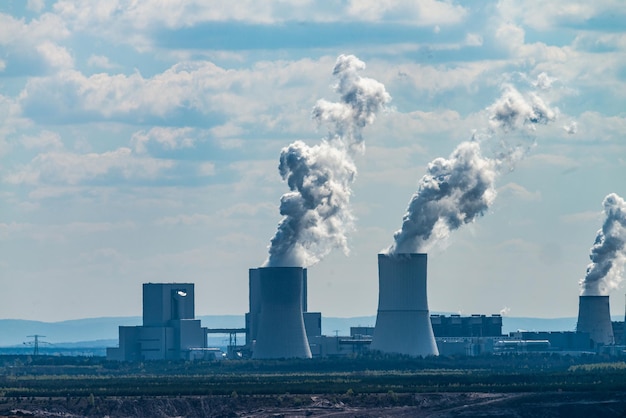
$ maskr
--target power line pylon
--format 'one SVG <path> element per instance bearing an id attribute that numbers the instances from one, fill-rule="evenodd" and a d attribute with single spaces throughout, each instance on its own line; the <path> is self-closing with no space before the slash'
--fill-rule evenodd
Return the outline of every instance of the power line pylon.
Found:
<path id="1" fill-rule="evenodd" d="M 28 342 L 23 343 L 29 345 L 33 344 L 34 348 L 33 355 L 35 356 L 39 355 L 39 343 L 46 343 L 48 342 L 38 340 L 41 337 L 46 337 L 43 335 L 36 334 L 34 335 L 27 336 L 27 338 L 34 338 L 34 341 Z"/>

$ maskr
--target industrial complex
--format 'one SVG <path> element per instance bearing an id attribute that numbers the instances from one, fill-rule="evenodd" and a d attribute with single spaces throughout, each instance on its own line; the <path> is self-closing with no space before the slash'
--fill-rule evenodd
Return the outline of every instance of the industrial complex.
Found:
<path id="1" fill-rule="evenodd" d="M 624 335 L 624 322 L 611 322 L 608 296 L 580 296 L 577 329 L 573 331 L 519 331 L 502 335 L 502 315 L 430 315 L 427 298 L 427 254 L 378 254 L 379 298 L 375 327 L 352 327 L 349 335 L 322 336 L 322 313 L 307 311 L 307 269 L 299 267 L 262 267 L 249 269 L 249 311 L 245 316 L 245 329 L 212 329 L 203 327 L 195 317 L 194 283 L 147 283 L 143 285 L 143 326 L 119 326 L 119 346 L 107 349 L 107 358 L 112 360 L 133 361 L 168 359 L 194 360 L 198 359 L 239 358 L 267 359 L 348 356 L 369 350 L 410 356 L 463 355 L 473 356 L 488 353 L 539 351 L 558 353 L 617 353 L 623 351 Z M 207 334 L 231 334 L 230 342 L 226 352 L 207 344 Z M 238 345 L 233 335 L 245 334 L 245 344 Z"/>

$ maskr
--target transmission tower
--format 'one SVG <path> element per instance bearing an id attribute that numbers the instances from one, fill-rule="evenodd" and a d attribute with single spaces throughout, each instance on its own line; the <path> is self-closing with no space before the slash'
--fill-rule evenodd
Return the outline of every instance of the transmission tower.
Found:
<path id="1" fill-rule="evenodd" d="M 50 344 L 44 341 L 39 341 L 40 337 L 45 337 L 44 335 L 40 335 L 36 334 L 34 335 L 27 336 L 27 338 L 34 338 L 34 341 L 24 342 L 25 345 L 33 345 L 34 349 L 33 354 L 35 356 L 39 355 L 39 344 L 41 343 Z"/>

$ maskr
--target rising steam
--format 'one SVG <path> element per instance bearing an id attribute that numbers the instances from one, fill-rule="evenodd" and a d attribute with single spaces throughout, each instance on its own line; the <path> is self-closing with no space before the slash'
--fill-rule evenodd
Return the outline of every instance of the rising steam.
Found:
<path id="1" fill-rule="evenodd" d="M 325 122 L 329 125 L 328 140 L 339 139 L 344 145 L 354 150 L 363 150 L 362 130 L 365 126 L 374 122 L 376 114 L 387 103 L 391 100 L 391 96 L 386 92 L 384 85 L 374 79 L 361 77 L 358 72 L 365 69 L 365 64 L 353 55 L 339 55 L 332 74 L 339 80 L 335 87 L 336 92 L 340 94 L 341 102 L 330 102 L 323 99 L 318 100 L 312 111 L 313 118 L 320 124 Z"/>
<path id="2" fill-rule="evenodd" d="M 610 193 L 603 201 L 605 219 L 601 229 L 597 233 L 595 241 L 590 253 L 591 262 L 588 266 L 585 278 L 580 283 L 582 296 L 599 296 L 608 295 L 609 291 L 618 287 L 622 279 L 623 268 L 626 261 L 626 202 L 618 194 Z"/>
<path id="3" fill-rule="evenodd" d="M 386 250 L 390 254 L 424 252 L 432 243 L 439 242 L 448 237 L 451 230 L 457 229 L 464 224 L 472 222 L 487 211 L 496 197 L 495 180 L 504 167 L 511 168 L 516 161 L 523 157 L 530 147 L 525 144 L 514 144 L 504 139 L 514 131 L 521 131 L 525 134 L 532 132 L 536 124 L 545 124 L 556 119 L 556 111 L 552 110 L 535 94 L 523 95 L 512 86 L 506 85 L 500 98 L 488 108 L 489 118 L 488 131 L 492 134 L 502 134 L 501 149 L 495 157 L 484 157 L 481 150 L 481 140 L 478 135 L 473 135 L 472 140 L 460 143 L 448 158 L 437 158 L 428 164 L 426 173 L 419 182 L 418 191 L 412 196 L 400 230 L 394 234 L 394 243 Z"/>
<path id="4" fill-rule="evenodd" d="M 354 220 L 349 203 L 351 192 L 350 186 L 356 176 L 356 168 L 351 156 L 355 150 L 363 150 L 362 128 L 374 122 L 375 116 L 391 99 L 382 84 L 372 79 L 360 77 L 359 72 L 365 68 L 365 64 L 353 55 L 339 55 L 332 74 L 338 79 L 335 89 L 340 96 L 340 101 L 335 103 L 320 99 L 313 108 L 312 117 L 320 124 L 328 124 L 328 137 L 318 145 L 308 146 L 301 141 L 296 141 L 281 151 L 279 170 L 283 180 L 287 181 L 290 191 L 281 197 L 280 213 L 283 217 L 269 247 L 269 256 L 264 266 L 294 266 L 307 267 L 315 264 L 336 247 L 348 252 L 347 235 L 353 228 Z"/>

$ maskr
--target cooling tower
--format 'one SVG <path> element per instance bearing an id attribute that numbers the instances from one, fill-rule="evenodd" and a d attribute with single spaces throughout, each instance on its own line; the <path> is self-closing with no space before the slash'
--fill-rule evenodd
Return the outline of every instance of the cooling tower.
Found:
<path id="1" fill-rule="evenodd" d="M 311 358 L 311 352 L 305 330 L 303 318 L 303 269 L 299 267 L 267 267 L 258 269 L 260 294 L 261 298 L 257 329 L 256 342 L 252 357 L 256 359 L 287 358 Z"/>
<path id="2" fill-rule="evenodd" d="M 383 254 L 378 254 L 379 280 L 379 302 L 376 322 L 371 349 L 389 353 L 397 353 L 414 356 L 439 355 L 430 321 L 427 298 L 427 254 L 408 253 L 391 255 Z"/>
<path id="3" fill-rule="evenodd" d="M 579 309 L 577 327 L 577 332 L 585 332 L 589 333 L 591 338 L 595 344 L 609 345 L 614 344 L 614 337 L 610 313 L 609 300 L 609 296 L 579 296 Z"/>

